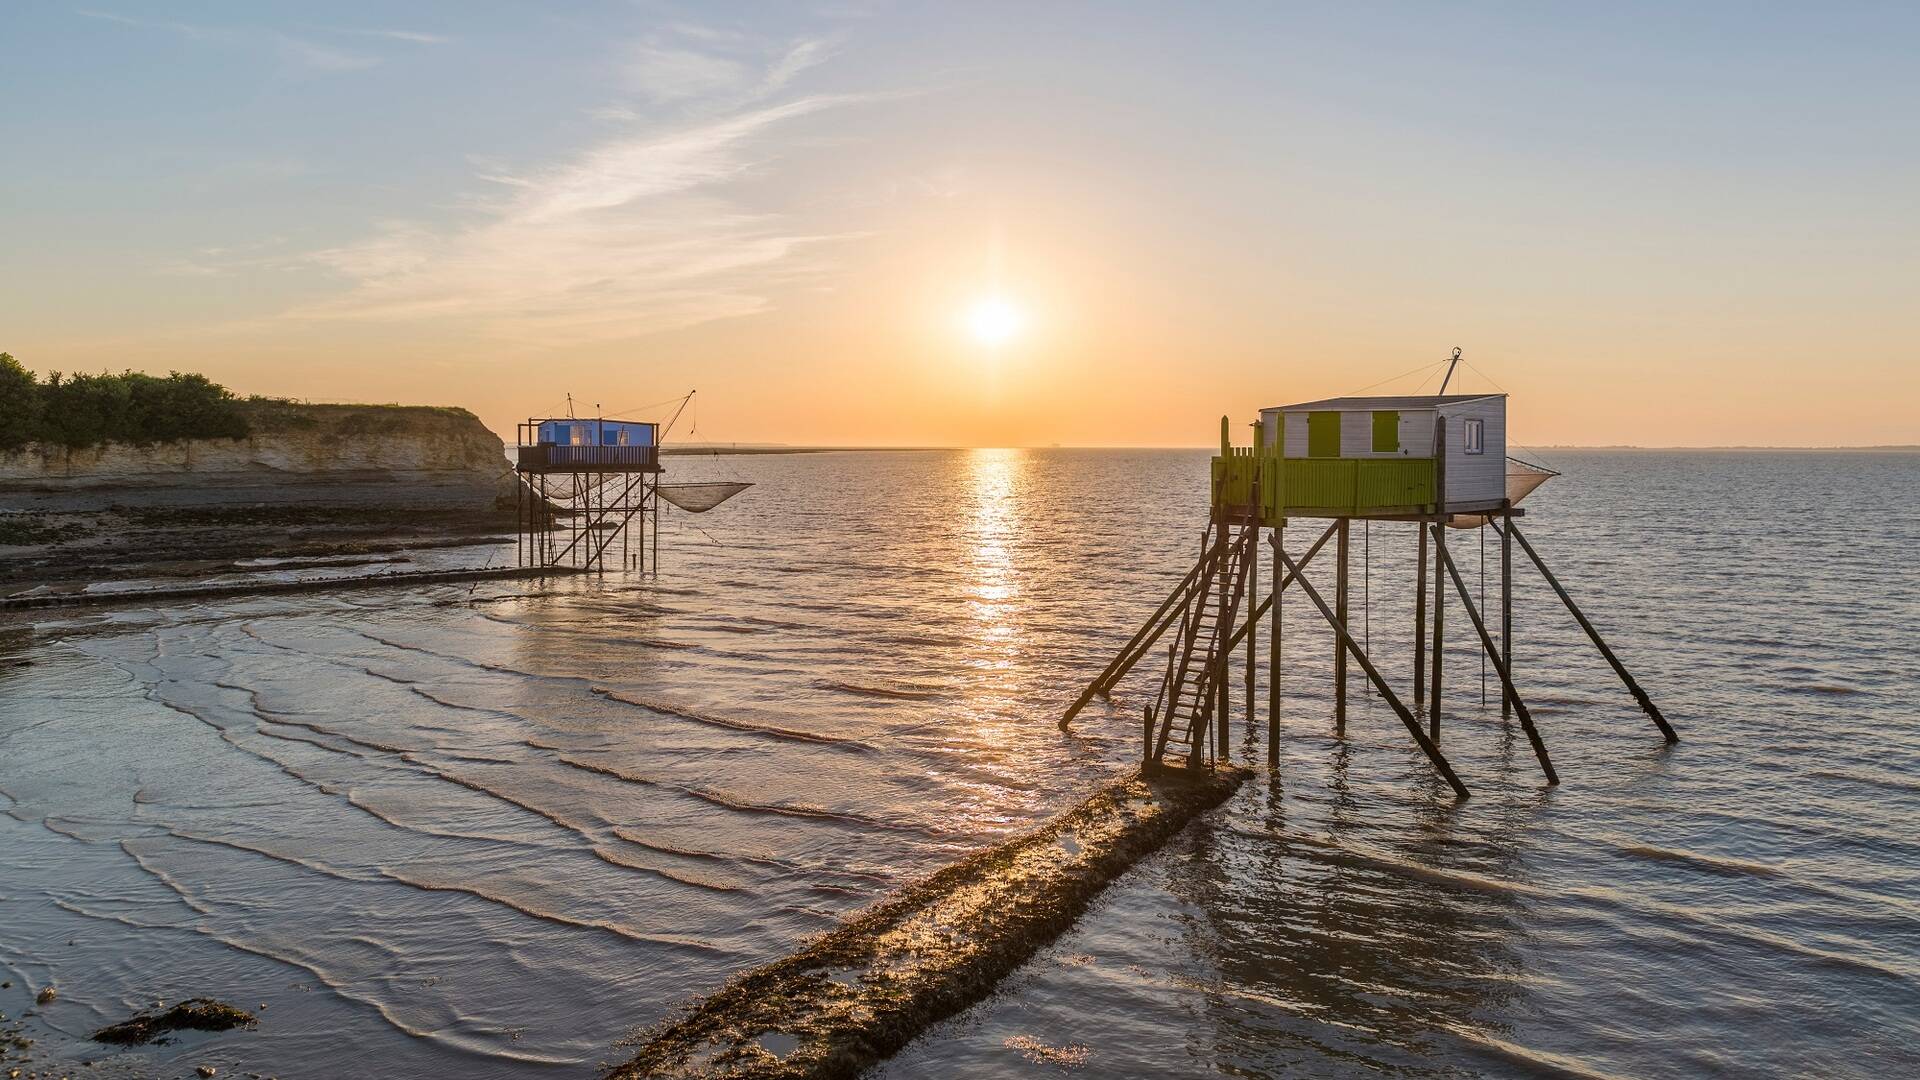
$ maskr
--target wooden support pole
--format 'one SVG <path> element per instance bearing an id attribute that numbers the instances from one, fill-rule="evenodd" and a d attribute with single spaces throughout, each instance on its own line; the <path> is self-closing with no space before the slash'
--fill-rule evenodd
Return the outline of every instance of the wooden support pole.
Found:
<path id="1" fill-rule="evenodd" d="M 1218 670 L 1213 673 L 1210 683 L 1213 694 L 1213 734 L 1216 756 L 1224 758 L 1227 738 L 1229 695 L 1229 672 L 1232 649 L 1228 646 L 1220 648 L 1217 655 Z M 1216 586 L 1217 620 L 1226 621 L 1231 589 L 1239 583 L 1229 580 L 1229 574 L 1215 571 Z M 1219 516 L 1217 542 L 1222 553 L 1222 569 L 1226 564 L 1232 540 L 1224 506 L 1216 503 L 1216 512 Z M 1230 452 L 1230 445 L 1226 441 L 1226 418 L 1223 416 L 1223 452 Z M 1216 623 L 1216 634 L 1232 630 L 1230 624 L 1223 629 Z"/>
<path id="2" fill-rule="evenodd" d="M 1245 552 L 1247 584 L 1243 594 L 1248 608 L 1244 663 L 1244 693 L 1247 731 L 1250 737 L 1256 720 L 1257 662 L 1256 658 L 1257 620 L 1252 613 L 1253 599 L 1258 595 L 1259 569 L 1259 528 L 1256 523 L 1251 529 Z"/>
<path id="3" fill-rule="evenodd" d="M 1336 627 L 1336 635 L 1403 723 L 1435 768 L 1461 800 L 1469 797 L 1468 790 L 1453 771 L 1435 743 L 1423 732 L 1414 716 L 1394 693 L 1363 650 L 1339 629 L 1335 614 L 1311 583 L 1299 574 L 1298 567 L 1282 548 L 1275 548 L 1292 574 L 1289 580 L 1297 580 L 1304 592 L 1327 621 Z"/>
<path id="4" fill-rule="evenodd" d="M 1342 517 L 1338 522 L 1338 538 L 1336 556 L 1336 640 L 1334 644 L 1334 679 L 1336 732 L 1344 736 L 1346 725 L 1347 703 L 1347 652 L 1346 647 L 1349 606 L 1349 559 L 1350 519 Z"/>
<path id="5" fill-rule="evenodd" d="M 1435 551 L 1433 582 L 1433 639 L 1430 672 L 1431 678 L 1428 699 L 1429 735 L 1437 743 L 1440 738 L 1440 725 L 1444 648 L 1445 601 L 1443 571 L 1442 567 L 1447 559 L 1444 536 L 1444 516 L 1435 520 L 1433 532 Z"/>
<path id="6" fill-rule="evenodd" d="M 1273 549 L 1271 578 L 1275 585 L 1275 591 L 1270 605 L 1271 613 L 1268 666 L 1269 670 L 1268 703 L 1268 764 L 1270 769 L 1277 768 L 1279 761 L 1279 744 L 1281 701 L 1282 644 L 1282 605 L 1280 598 L 1283 568 L 1278 550 L 1284 540 L 1284 525 L 1274 527 L 1270 538 Z"/>
<path id="7" fill-rule="evenodd" d="M 1512 518 L 1507 518 L 1506 527 L 1594 644 L 1659 729 L 1669 744 L 1679 742 L 1677 734 L 1651 699 L 1635 680 L 1528 541 Z"/>
<path id="8" fill-rule="evenodd" d="M 1298 561 L 1298 565 L 1303 568 L 1308 565 L 1326 543 L 1337 534 L 1337 523 L 1330 526 L 1302 556 Z M 1282 579 L 1277 579 L 1275 587 L 1253 612 L 1255 618 L 1268 613 L 1276 597 L 1287 585 L 1291 584 L 1294 575 L 1290 573 Z M 1241 627 L 1228 642 L 1229 649 L 1237 645 L 1246 631 L 1246 627 Z"/>
<path id="9" fill-rule="evenodd" d="M 1426 604 L 1427 588 L 1428 537 L 1425 523 L 1417 523 L 1418 548 L 1416 572 L 1413 682 L 1414 704 L 1418 706 L 1425 701 Z"/>
<path id="10" fill-rule="evenodd" d="M 1502 661 L 1511 675 L 1513 666 L 1512 627 L 1512 555 L 1510 538 L 1504 528 L 1500 530 L 1502 575 L 1501 587 L 1502 625 L 1500 641 Z M 1502 715 L 1504 720 L 1512 714 L 1513 702 L 1511 698 L 1503 697 Z M 1511 506 L 1509 502 L 1504 520 L 1511 521 Z"/>
<path id="11" fill-rule="evenodd" d="M 1485 654 L 1492 662 L 1500 678 L 1506 700 L 1513 704 L 1549 784 L 1558 784 L 1558 778 L 1542 740 L 1534 725 L 1531 714 L 1520 697 L 1504 659 L 1488 631 L 1456 565 L 1443 547 L 1437 549 L 1447 572 L 1451 577 L 1472 625 L 1478 634 Z M 1436 523 L 1435 529 L 1444 528 Z"/>

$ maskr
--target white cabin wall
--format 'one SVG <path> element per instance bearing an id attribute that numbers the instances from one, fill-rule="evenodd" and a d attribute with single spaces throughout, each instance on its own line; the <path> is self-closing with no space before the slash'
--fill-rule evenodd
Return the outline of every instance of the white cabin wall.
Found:
<path id="1" fill-rule="evenodd" d="M 1263 445 L 1270 447 L 1276 445 L 1276 438 L 1280 425 L 1280 412 L 1276 409 L 1269 409 L 1261 411 L 1261 421 L 1263 429 Z"/>
<path id="2" fill-rule="evenodd" d="M 1399 450 L 1394 452 L 1375 452 L 1372 448 L 1373 411 L 1344 411 L 1341 429 L 1341 457 L 1351 458 L 1431 457 L 1433 414 L 1426 410 L 1400 409 L 1399 414 Z"/>
<path id="3" fill-rule="evenodd" d="M 1341 430 L 1341 457 L 1349 458 L 1412 457 L 1431 457 L 1435 414 L 1431 409 L 1401 409 L 1400 414 L 1400 452 L 1389 454 L 1372 452 L 1372 411 L 1343 411 Z M 1283 456 L 1290 458 L 1309 457 L 1308 411 L 1285 413 Z M 1272 446 L 1282 413 L 1278 409 L 1262 411 L 1268 444 Z"/>
<path id="4" fill-rule="evenodd" d="M 1401 417 L 1401 445 L 1406 457 L 1431 458 L 1436 414 L 1431 410 L 1403 410 Z"/>
<path id="5" fill-rule="evenodd" d="M 1445 497 L 1448 504 L 1497 502 L 1505 498 L 1506 448 L 1505 397 L 1491 397 L 1442 407 L 1446 429 Z M 1477 417 L 1483 421 L 1483 453 L 1471 455 L 1465 451 L 1464 420 Z"/>
<path id="6" fill-rule="evenodd" d="M 1290 458 L 1305 458 L 1309 456 L 1308 428 L 1308 414 L 1304 412 L 1285 413 L 1285 444 L 1282 456 Z"/>

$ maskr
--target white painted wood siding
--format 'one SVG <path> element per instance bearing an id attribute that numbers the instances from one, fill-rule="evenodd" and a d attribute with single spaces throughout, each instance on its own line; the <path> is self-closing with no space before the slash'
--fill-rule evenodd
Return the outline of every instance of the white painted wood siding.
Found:
<path id="1" fill-rule="evenodd" d="M 1442 407 L 1440 413 L 1445 422 L 1446 445 L 1445 482 L 1447 504 L 1496 502 L 1505 498 L 1506 448 L 1505 397 L 1492 397 Z M 1480 419 L 1483 425 L 1482 439 L 1483 453 L 1466 454 L 1464 428 L 1466 419 Z"/>
<path id="2" fill-rule="evenodd" d="M 1400 414 L 1400 452 L 1376 454 L 1372 449 L 1372 411 L 1342 411 L 1341 438 L 1341 458 L 1429 457 L 1431 453 L 1435 413 L 1429 409 L 1401 409 Z M 1286 412 L 1284 456 L 1290 458 L 1309 457 L 1308 412 Z M 1262 421 L 1265 426 L 1265 437 L 1270 445 L 1274 439 L 1281 411 L 1270 409 L 1262 411 Z"/>

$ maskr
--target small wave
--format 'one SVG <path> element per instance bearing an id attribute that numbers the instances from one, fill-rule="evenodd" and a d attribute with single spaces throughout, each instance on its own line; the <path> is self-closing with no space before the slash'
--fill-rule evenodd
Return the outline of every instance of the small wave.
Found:
<path id="1" fill-rule="evenodd" d="M 505 892 L 461 881 L 433 879 L 417 873 L 408 873 L 375 863 L 367 871 L 355 872 L 317 860 L 305 858 L 237 840 L 169 828 L 168 833 L 178 839 L 245 852 L 337 880 L 367 882 L 383 880 L 422 891 L 458 893 L 511 910 L 536 920 L 562 926 L 599 930 L 628 940 L 724 955 L 727 950 L 700 939 L 674 934 L 645 933 L 605 918 L 573 916 L 541 908 Z M 136 853 L 133 858 L 147 865 Z"/>
<path id="2" fill-rule="evenodd" d="M 1676 849 L 1669 849 L 1646 845 L 1625 845 L 1620 848 L 1622 853 L 1652 860 L 1683 864 L 1714 873 L 1732 876 L 1778 877 L 1785 873 L 1780 868 L 1766 864 Z"/>
<path id="3" fill-rule="evenodd" d="M 1547 895 L 1542 889 L 1519 882 L 1502 880 L 1462 871 L 1429 866 L 1384 853 L 1299 835 L 1267 833 L 1252 829 L 1230 826 L 1225 831 L 1256 840 L 1294 845 L 1315 849 L 1324 858 L 1351 863 L 1407 877 L 1498 895 L 1537 897 Z"/>
<path id="4" fill-rule="evenodd" d="M 688 848 L 641 836 L 625 828 L 615 826 L 613 831 L 620 839 L 640 847 L 679 857 L 728 862 L 767 867 L 787 874 L 798 873 L 839 877 L 874 883 L 884 886 L 894 884 L 898 879 L 896 875 L 877 868 L 862 868 L 843 861 L 832 866 L 811 864 L 803 861 L 739 852 L 719 852 Z M 818 882 L 808 887 L 835 889 L 841 888 Z M 847 891 L 867 895 L 872 891 L 870 887 Z"/>
<path id="5" fill-rule="evenodd" d="M 1565 1078 L 1569 1080 L 1620 1080 L 1617 1075 L 1603 1071 L 1565 1055 L 1525 1047 L 1461 1025 L 1444 1021 L 1435 1021 L 1440 1028 L 1471 1044 L 1495 1055 L 1534 1074 Z"/>
<path id="6" fill-rule="evenodd" d="M 1902 778 L 1879 775 L 1870 775 L 1849 771 L 1827 769 L 1809 770 L 1808 775 L 1813 778 L 1833 780 L 1870 786 L 1896 792 L 1907 793 L 1920 792 L 1920 783 Z"/>
<path id="7" fill-rule="evenodd" d="M 213 912 L 207 904 L 197 899 L 178 881 L 123 844 L 123 848 L 141 869 L 168 889 L 186 906 L 201 916 L 191 927 L 193 931 L 241 952 L 284 964 L 307 973 L 342 1000 L 371 1007 L 394 1029 L 413 1038 L 429 1040 L 462 1053 L 481 1058 L 509 1060 L 531 1064 L 552 1065 L 568 1064 L 572 1060 L 501 1049 L 492 1043 L 453 1033 L 444 1026 L 428 1027 L 406 1023 L 393 1003 L 381 997 L 354 990 L 353 983 L 291 950 L 277 950 L 240 936 L 216 931 L 211 923 Z M 701 945 L 706 950 L 725 953 L 714 946 Z"/>
<path id="8" fill-rule="evenodd" d="M 841 746 L 872 752 L 873 746 L 858 739 L 734 720 L 628 697 L 602 686 L 591 686 L 589 691 L 603 698 L 650 711 L 694 722 L 736 731 L 816 744 Z"/>
<path id="9" fill-rule="evenodd" d="M 861 696 L 906 700 L 928 700 L 938 696 L 939 691 L 928 689 L 917 689 L 861 684 L 822 679 L 815 681 L 813 685 L 819 688 Z"/>
<path id="10" fill-rule="evenodd" d="M 671 790 L 728 810 L 744 813 L 773 815 L 816 820 L 832 821 L 880 830 L 926 832 L 909 824 L 879 820 L 862 815 L 805 804 L 756 802 L 739 795 L 719 789 L 680 784 L 645 775 L 632 773 L 562 755 L 555 758 L 559 763 L 578 769 L 627 782 Z"/>
<path id="11" fill-rule="evenodd" d="M 590 850 L 600 860 L 616 867 L 650 873 L 686 885 L 718 892 L 744 892 L 749 886 L 718 881 L 668 869 L 655 865 L 622 858 L 597 846 Z"/>
<path id="12" fill-rule="evenodd" d="M 1828 696 L 1843 696 L 1861 694 L 1867 692 L 1859 688 L 1833 684 L 1800 684 L 1784 687 L 1788 692 Z"/>

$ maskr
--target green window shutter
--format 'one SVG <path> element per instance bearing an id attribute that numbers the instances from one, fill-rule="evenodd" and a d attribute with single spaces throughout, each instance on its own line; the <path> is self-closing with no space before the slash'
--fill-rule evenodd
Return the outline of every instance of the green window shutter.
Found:
<path id="1" fill-rule="evenodd" d="M 1308 448 L 1310 458 L 1339 458 L 1341 445 L 1341 413 L 1332 411 L 1316 411 L 1308 413 Z"/>
<path id="2" fill-rule="evenodd" d="M 1396 453 L 1400 450 L 1399 437 L 1399 413 L 1395 411 L 1374 411 L 1372 415 L 1372 451 L 1378 453 Z"/>

